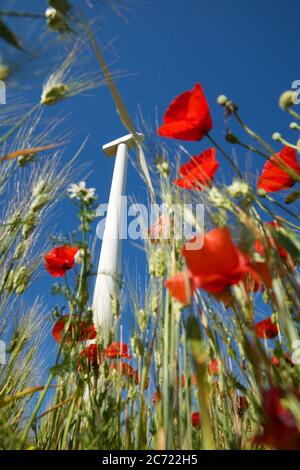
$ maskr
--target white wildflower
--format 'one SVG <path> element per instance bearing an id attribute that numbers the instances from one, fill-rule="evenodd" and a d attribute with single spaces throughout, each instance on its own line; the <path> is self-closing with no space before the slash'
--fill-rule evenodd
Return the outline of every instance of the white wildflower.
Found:
<path id="1" fill-rule="evenodd" d="M 85 250 L 81 248 L 81 249 L 78 250 L 74 257 L 74 260 L 76 264 L 81 264 L 83 262 L 85 255 Z M 91 261 L 91 255 L 89 251 L 87 250 L 86 254 L 87 260 Z"/>
<path id="2" fill-rule="evenodd" d="M 84 202 L 88 204 L 94 201 L 95 199 L 95 193 L 96 189 L 94 188 L 87 188 L 86 185 L 85 181 L 82 181 L 77 184 L 74 183 L 69 186 L 68 191 L 70 199 L 76 199 Z"/>
<path id="3" fill-rule="evenodd" d="M 250 195 L 251 195 L 251 189 L 249 185 L 246 181 L 238 180 L 236 178 L 230 186 L 228 186 L 227 190 L 230 196 L 234 198 L 241 197 L 246 197 Z"/>

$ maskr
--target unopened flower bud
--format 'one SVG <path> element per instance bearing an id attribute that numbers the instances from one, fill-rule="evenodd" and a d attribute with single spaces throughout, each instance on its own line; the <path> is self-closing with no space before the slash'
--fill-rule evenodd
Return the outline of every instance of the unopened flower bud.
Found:
<path id="1" fill-rule="evenodd" d="M 289 129 L 293 129 L 297 130 L 300 129 L 300 126 L 295 122 L 291 122 L 289 126 L 291 128 Z"/>
<path id="2" fill-rule="evenodd" d="M 257 191 L 258 196 L 262 197 L 266 197 L 266 193 L 267 194 L 265 190 L 261 188 L 260 187 Z"/>
<path id="3" fill-rule="evenodd" d="M 274 134 L 273 132 L 272 139 L 276 141 L 281 141 L 282 137 L 280 133 L 279 132 L 275 132 Z"/>
<path id="4" fill-rule="evenodd" d="M 217 103 L 222 106 L 225 106 L 228 101 L 229 101 L 226 95 L 219 95 L 217 99 Z"/>
<path id="5" fill-rule="evenodd" d="M 290 90 L 283 92 L 279 99 L 279 105 L 282 110 L 285 110 L 294 105 L 294 102 L 295 92 L 291 90 Z"/>
<path id="6" fill-rule="evenodd" d="M 233 134 L 231 133 L 227 133 L 226 136 L 226 141 L 233 144 L 237 144 L 239 143 L 239 139 Z"/>

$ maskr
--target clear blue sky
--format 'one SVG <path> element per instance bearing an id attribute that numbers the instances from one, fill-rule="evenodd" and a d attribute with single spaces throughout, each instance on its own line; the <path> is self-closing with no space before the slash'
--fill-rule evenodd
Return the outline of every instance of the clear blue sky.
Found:
<path id="1" fill-rule="evenodd" d="M 157 108 L 160 121 L 167 104 L 178 94 L 193 87 L 196 82 L 202 83 L 211 108 L 214 125 L 212 135 L 223 143 L 223 130 L 222 111 L 216 103 L 217 96 L 223 92 L 238 103 L 245 119 L 266 138 L 270 138 L 273 132 L 279 130 L 288 138 L 296 135 L 288 130 L 289 119 L 278 107 L 278 98 L 281 92 L 289 88 L 293 80 L 300 79 L 299 60 L 299 32 L 300 2 L 296 0 L 168 0 L 128 0 L 130 11 L 126 15 L 129 25 L 105 7 L 103 11 L 103 19 L 97 23 L 104 43 L 114 38 L 114 49 L 117 55 L 107 54 L 108 61 L 115 61 L 114 67 L 123 69 L 132 75 L 119 81 L 118 85 L 130 112 L 134 115 L 139 103 L 144 117 L 154 125 Z M 80 158 L 80 162 L 91 161 L 92 174 L 88 181 L 89 185 L 96 187 L 101 202 L 107 201 L 114 161 L 106 159 L 101 151 L 101 146 L 125 133 L 115 113 L 109 93 L 105 87 L 58 105 L 57 110 L 72 112 L 67 125 L 80 128 L 80 134 L 74 138 L 73 148 L 80 143 L 85 135 L 90 135 L 89 141 Z M 143 183 L 131 166 L 128 176 L 128 194 L 139 200 L 144 200 L 145 192 Z M 62 208 L 61 216 L 56 221 L 61 232 L 67 233 L 73 229 L 77 223 L 68 201 Z M 129 260 L 131 273 L 139 266 L 143 278 L 143 263 L 138 259 L 142 254 L 127 241 L 124 248 L 124 260 Z M 33 0 L 23 1 L 15 0 L 15 9 L 43 12 L 46 2 Z M 44 292 L 50 303 L 55 304 L 47 292 L 52 281 L 47 274 L 36 282 L 36 292 Z M 187 145 L 191 153 L 198 153 L 205 148 L 205 142 Z M 230 178 L 230 170 L 221 157 L 223 173 Z M 251 168 L 262 168 L 264 162 L 257 157 Z M 33 102 L 38 99 L 40 91 L 37 86 L 30 97 Z M 245 158 L 245 153 L 239 149 L 239 161 L 242 169 Z M 67 151 L 64 158 L 71 158 L 71 151 Z"/>

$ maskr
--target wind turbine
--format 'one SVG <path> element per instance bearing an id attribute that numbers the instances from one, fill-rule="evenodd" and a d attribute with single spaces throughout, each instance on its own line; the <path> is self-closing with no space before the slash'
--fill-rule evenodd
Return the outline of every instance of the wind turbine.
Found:
<path id="1" fill-rule="evenodd" d="M 150 192 L 152 199 L 154 199 L 154 192 L 149 173 L 142 146 L 144 136 L 137 132 L 121 97 L 115 85 L 106 63 L 90 29 L 88 23 L 85 23 L 86 30 L 100 65 L 113 99 L 121 121 L 129 134 L 107 144 L 102 148 L 106 155 L 110 157 L 116 155 L 105 226 L 102 243 L 97 273 L 93 299 L 93 319 L 96 326 L 101 327 L 102 331 L 107 332 L 113 321 L 112 300 L 118 294 L 121 266 L 122 240 L 120 236 L 120 231 L 124 215 L 124 207 L 122 204 L 122 197 L 125 193 L 128 157 L 128 150 L 136 148 L 138 162 L 144 178 Z"/>
<path id="2" fill-rule="evenodd" d="M 112 308 L 112 301 L 118 294 L 120 283 L 122 248 L 122 238 L 121 234 L 126 208 L 121 197 L 125 195 L 128 158 L 128 151 L 141 143 L 144 135 L 140 134 L 129 134 L 124 136 L 103 146 L 102 149 L 107 156 L 116 156 L 108 206 L 97 273 L 93 301 L 93 306 L 94 324 L 101 327 L 102 331 L 107 331 L 111 326 L 113 317 Z"/>

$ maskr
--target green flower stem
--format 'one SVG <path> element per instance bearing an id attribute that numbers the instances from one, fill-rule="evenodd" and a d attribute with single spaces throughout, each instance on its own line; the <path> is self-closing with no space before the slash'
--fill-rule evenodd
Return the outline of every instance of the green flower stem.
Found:
<path id="1" fill-rule="evenodd" d="M 233 113 L 234 116 L 245 131 L 247 133 L 253 138 L 256 140 L 272 155 L 276 153 L 269 145 L 267 142 L 266 142 L 248 126 L 241 118 L 236 110 Z"/>
<path id="2" fill-rule="evenodd" d="M 300 120 L 300 114 L 299 114 L 292 109 L 291 108 L 287 108 L 288 113 L 294 117 L 298 120 Z"/>
<path id="3" fill-rule="evenodd" d="M 288 142 L 288 141 L 281 137 L 280 141 L 281 143 L 294 149 L 299 152 L 300 151 L 300 147 L 291 143 Z"/>
<path id="4" fill-rule="evenodd" d="M 250 145 L 244 144 L 243 142 L 239 141 L 238 140 L 237 144 L 246 149 L 251 151 L 252 152 L 257 154 L 264 158 L 265 160 L 269 160 L 270 156 L 262 152 L 256 148 Z"/>
<path id="5" fill-rule="evenodd" d="M 268 160 L 272 156 L 276 154 L 276 153 L 268 143 L 266 142 L 257 134 L 251 129 L 249 127 L 241 118 L 236 110 L 233 114 L 242 127 L 250 136 L 256 140 L 270 153 L 269 157 L 261 152 L 253 149 L 251 150 L 254 151 Z M 300 175 L 298 174 L 289 166 L 277 155 L 276 160 L 274 163 L 279 168 L 285 172 L 290 176 L 296 181 L 300 181 Z M 240 145 L 244 146 L 246 145 L 239 142 Z M 290 144 L 286 144 L 292 147 Z"/>
<path id="6" fill-rule="evenodd" d="M 211 136 L 210 134 L 206 134 L 206 136 L 210 141 L 222 154 L 233 168 L 241 180 L 242 179 L 243 179 L 242 173 L 240 171 L 238 167 L 232 159 L 220 146 Z"/>
<path id="7" fill-rule="evenodd" d="M 265 212 L 270 215 L 270 217 L 276 220 L 281 220 L 285 223 L 299 230 L 299 227 L 288 220 L 282 217 L 275 215 L 274 214 L 266 205 L 264 205 L 260 199 L 256 197 L 255 200 L 259 207 Z M 294 214 L 290 211 L 284 206 L 277 202 L 278 201 L 273 200 L 275 204 L 279 206 L 279 207 L 290 215 L 291 215 L 298 220 L 300 220 L 298 216 Z"/>
<path id="8" fill-rule="evenodd" d="M 271 202 L 276 205 L 288 214 L 299 221 L 300 221 L 300 217 L 292 212 L 279 202 L 267 194 L 265 197 Z"/>
<path id="9" fill-rule="evenodd" d="M 81 214 L 82 218 L 82 249 L 84 250 L 84 254 L 82 262 L 79 283 L 78 292 L 76 298 L 79 300 L 81 313 L 83 312 L 86 302 L 88 298 L 87 283 L 87 242 L 86 221 L 86 217 L 85 206 L 83 202 L 81 202 L 80 209 Z"/>

